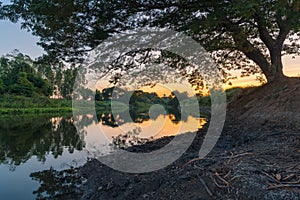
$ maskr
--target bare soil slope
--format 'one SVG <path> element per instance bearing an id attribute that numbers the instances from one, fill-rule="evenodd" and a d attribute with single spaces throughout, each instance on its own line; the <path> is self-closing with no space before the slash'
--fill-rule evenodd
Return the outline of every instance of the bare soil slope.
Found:
<path id="1" fill-rule="evenodd" d="M 267 84 L 263 86 L 256 88 L 247 89 L 241 93 L 236 98 L 233 102 L 229 104 L 229 111 L 235 113 L 238 118 L 242 120 L 255 120 L 255 123 L 270 123 L 290 126 L 294 126 L 300 129 L 300 78 L 287 78 L 280 82 L 275 82 L 271 84 Z"/>

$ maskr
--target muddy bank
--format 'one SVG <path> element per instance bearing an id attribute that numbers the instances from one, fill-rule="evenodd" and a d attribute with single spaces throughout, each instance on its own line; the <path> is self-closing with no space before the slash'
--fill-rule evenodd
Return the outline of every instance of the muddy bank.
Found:
<path id="1" fill-rule="evenodd" d="M 300 119 L 299 115 L 300 103 L 300 79 L 289 79 L 282 83 L 268 85 L 239 94 L 234 101 L 230 103 L 225 125 L 221 137 L 213 150 L 204 160 L 197 160 L 198 152 L 209 124 L 199 131 L 193 143 L 186 153 L 178 160 L 167 168 L 151 173 L 134 175 L 115 171 L 103 165 L 98 160 L 93 160 L 80 169 L 80 174 L 88 180 L 82 189 L 82 199 L 279 199 L 300 199 Z M 173 138 L 164 138 L 144 145 L 131 148 L 130 151 L 147 152 L 167 144 Z"/>
<path id="2" fill-rule="evenodd" d="M 278 125 L 267 124 L 258 129 L 248 124 L 238 120 L 231 114 L 229 114 L 221 137 L 213 151 L 204 160 L 197 160 L 198 152 L 206 130 L 207 126 L 197 134 L 196 138 L 189 150 L 178 160 L 174 163 L 166 168 L 151 173 L 143 174 L 129 174 L 115 171 L 95 160 L 90 161 L 83 167 L 79 169 L 79 174 L 86 179 L 86 183 L 81 187 L 81 193 L 78 197 L 82 199 L 299 199 L 300 195 L 300 149 L 299 130 Z M 168 143 L 173 138 L 165 138 L 137 147 L 132 147 L 130 151 L 146 152 L 150 149 L 156 149 Z"/>

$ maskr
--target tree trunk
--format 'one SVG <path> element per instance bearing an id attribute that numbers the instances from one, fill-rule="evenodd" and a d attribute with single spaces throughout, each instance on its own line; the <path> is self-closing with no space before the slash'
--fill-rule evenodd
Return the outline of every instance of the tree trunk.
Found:
<path id="1" fill-rule="evenodd" d="M 283 68 L 281 51 L 281 47 L 277 46 L 278 47 L 274 47 L 271 51 L 270 49 L 271 60 L 271 64 L 268 68 L 266 73 L 265 74 L 265 75 L 267 79 L 268 83 L 280 80 L 285 78 L 285 76 L 283 72 Z"/>

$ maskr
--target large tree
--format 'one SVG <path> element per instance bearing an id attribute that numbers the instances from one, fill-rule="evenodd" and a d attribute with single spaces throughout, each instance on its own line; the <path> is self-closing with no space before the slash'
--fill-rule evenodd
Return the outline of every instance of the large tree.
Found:
<path id="1" fill-rule="evenodd" d="M 52 94 L 53 88 L 50 82 L 46 79 L 47 78 L 38 72 L 35 65 L 33 60 L 28 56 L 24 55 L 18 51 L 14 51 L 13 54 L 0 57 L 0 94 L 5 94 L 3 93 L 18 95 L 25 95 L 29 96 L 38 95 L 49 96 Z"/>
<path id="2" fill-rule="evenodd" d="M 143 26 L 153 26 L 166 27 L 187 33 L 202 45 L 216 60 L 225 69 L 241 69 L 245 75 L 253 74 L 262 71 L 269 82 L 284 78 L 282 59 L 283 54 L 299 54 L 300 20 L 300 0 L 184 0 L 180 1 L 174 0 L 102 0 L 98 1 L 84 0 L 13 0 L 11 5 L 1 6 L 0 18 L 9 19 L 14 22 L 21 20 L 22 26 L 41 38 L 39 44 L 51 55 L 74 61 L 81 57 L 84 53 L 93 49 L 104 40 L 116 33 Z"/>

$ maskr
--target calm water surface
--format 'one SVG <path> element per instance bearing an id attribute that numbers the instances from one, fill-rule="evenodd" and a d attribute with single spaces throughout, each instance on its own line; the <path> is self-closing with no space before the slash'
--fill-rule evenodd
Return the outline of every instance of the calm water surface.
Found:
<path id="1" fill-rule="evenodd" d="M 16 200 L 21 199 L 36 199 L 36 192 L 41 185 L 38 179 L 32 177 L 32 173 L 52 169 L 59 171 L 73 167 L 81 166 L 86 163 L 87 159 L 100 153 L 105 155 L 115 150 L 113 139 L 127 134 L 128 138 L 135 138 L 134 141 L 126 141 L 118 146 L 124 147 L 141 142 L 141 143 L 148 139 L 156 139 L 165 136 L 174 135 L 191 131 L 195 131 L 205 123 L 205 119 L 189 116 L 185 119 L 181 119 L 175 114 L 162 114 L 152 117 L 145 113 L 131 114 L 132 120 L 127 118 L 121 113 L 113 117 L 108 113 L 106 114 L 99 114 L 96 122 L 92 115 L 85 115 L 77 116 L 76 119 L 72 116 L 64 116 L 46 115 L 0 116 L 0 123 L 0 193 L 1 199 L 12 199 Z M 75 129 L 74 122 L 83 122 L 81 127 Z"/>

